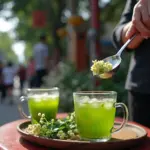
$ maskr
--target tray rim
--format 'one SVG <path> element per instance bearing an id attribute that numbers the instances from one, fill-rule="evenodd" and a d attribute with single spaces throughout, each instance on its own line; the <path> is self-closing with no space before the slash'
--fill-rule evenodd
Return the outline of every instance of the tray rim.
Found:
<path id="1" fill-rule="evenodd" d="M 92 144 L 96 143 L 99 144 L 97 143 L 103 144 L 107 143 L 107 144 L 109 143 L 120 142 L 135 141 L 141 139 L 146 138 L 148 133 L 147 132 L 144 128 L 138 125 L 136 125 L 132 123 L 127 123 L 126 126 L 132 126 L 139 129 L 143 131 L 143 135 L 132 139 L 120 140 L 112 141 L 114 140 L 110 141 L 112 140 L 105 142 L 98 142 L 88 141 L 72 140 L 68 140 L 54 139 L 42 137 L 29 134 L 25 132 L 20 128 L 21 126 L 21 125 L 30 123 L 32 121 L 29 120 L 25 121 L 21 123 L 20 122 L 17 126 L 17 130 L 22 137 L 23 135 L 23 139 L 25 135 L 26 136 L 40 139 L 45 140 L 57 142 L 69 143 L 80 144 L 89 144 L 94 143 Z M 121 121 L 115 121 L 114 124 L 116 123 L 116 125 L 121 123 L 119 122 Z"/>

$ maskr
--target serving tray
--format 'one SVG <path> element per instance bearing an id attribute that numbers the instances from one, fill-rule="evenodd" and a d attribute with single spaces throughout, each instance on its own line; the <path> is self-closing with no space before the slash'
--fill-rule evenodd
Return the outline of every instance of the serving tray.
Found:
<path id="1" fill-rule="evenodd" d="M 85 149 L 92 150 L 107 150 L 129 148 L 137 146 L 143 142 L 146 138 L 147 136 L 147 132 L 141 127 L 140 126 L 128 123 L 122 130 L 113 134 L 111 140 L 110 140 L 106 142 L 99 142 L 81 141 L 68 140 L 50 139 L 31 135 L 25 132 L 25 128 L 32 123 L 29 121 L 25 121 L 17 126 L 17 129 L 19 133 L 20 133 L 22 138 L 26 140 L 43 146 L 48 147 L 59 149 L 63 149 L 67 150 L 71 149 L 72 150 L 77 150 L 75 149 L 81 150 Z M 121 124 L 119 122 L 115 122 L 115 127 L 119 125 Z"/>

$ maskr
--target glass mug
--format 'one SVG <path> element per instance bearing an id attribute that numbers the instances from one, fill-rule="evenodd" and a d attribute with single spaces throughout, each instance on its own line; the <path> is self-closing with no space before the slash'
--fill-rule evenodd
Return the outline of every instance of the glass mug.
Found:
<path id="1" fill-rule="evenodd" d="M 85 92 L 81 91 L 82 92 L 77 92 L 73 93 L 74 101 L 75 114 L 76 118 L 77 128 L 78 128 L 81 139 L 85 140 L 96 141 L 102 142 L 107 141 L 111 138 L 112 133 L 120 130 L 124 127 L 128 120 L 128 110 L 125 104 L 121 103 L 116 103 L 117 95 L 117 93 L 113 91 L 103 91 L 99 92 L 89 91 Z M 113 128 L 114 124 L 116 109 L 119 107 L 123 108 L 124 114 L 124 119 L 122 123 L 119 128 L 115 129 Z"/>
<path id="2" fill-rule="evenodd" d="M 28 106 L 29 112 L 31 116 L 27 116 L 24 112 L 22 108 L 22 106 L 20 102 L 18 106 L 19 110 L 19 111 L 24 118 L 26 118 L 31 119 L 32 123 L 36 123 L 39 122 L 40 116 L 39 118 L 38 113 L 44 113 L 47 120 L 49 120 L 55 118 L 58 110 L 59 98 L 59 90 L 56 86 L 56 88 L 46 89 L 27 89 L 27 93 L 26 96 L 24 96 L 20 97 L 20 101 L 22 102 L 26 100 L 28 101 Z"/>

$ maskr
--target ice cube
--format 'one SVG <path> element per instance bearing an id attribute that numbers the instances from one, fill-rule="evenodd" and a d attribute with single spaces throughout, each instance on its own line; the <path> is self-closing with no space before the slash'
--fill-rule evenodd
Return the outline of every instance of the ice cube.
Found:
<path id="1" fill-rule="evenodd" d="M 29 100 L 31 98 L 33 100 L 37 102 L 40 102 L 41 100 L 40 96 L 36 94 L 35 94 L 31 96 L 29 96 Z"/>
<path id="2" fill-rule="evenodd" d="M 95 108 L 99 108 L 99 103 L 98 102 L 94 102 L 90 104 L 92 105 L 91 106 Z"/>
<path id="3" fill-rule="evenodd" d="M 111 109 L 113 107 L 113 103 L 111 102 L 105 102 L 104 104 L 104 108 L 109 109 Z"/>
<path id="4" fill-rule="evenodd" d="M 114 100 L 116 99 L 110 98 L 106 101 L 112 102 L 112 103 L 116 101 Z"/>
<path id="5" fill-rule="evenodd" d="M 89 100 L 89 105 L 90 103 L 92 107 L 97 108 L 99 107 L 99 103 L 100 101 L 99 100 L 95 98 L 91 98 L 90 102 Z"/>
<path id="6" fill-rule="evenodd" d="M 41 97 L 47 97 L 49 95 L 46 91 L 45 93 L 40 94 Z"/>
<path id="7" fill-rule="evenodd" d="M 91 99 L 87 96 L 83 96 L 82 98 L 81 96 L 81 103 L 88 103 L 90 100 Z"/>
<path id="8" fill-rule="evenodd" d="M 58 99 L 59 95 L 60 94 L 55 94 L 57 93 L 50 95 L 48 97 L 54 100 L 56 100 L 57 97 Z"/>
<path id="9" fill-rule="evenodd" d="M 98 99 L 94 98 L 91 98 L 88 103 L 91 103 L 89 104 L 94 103 L 98 102 Z"/>

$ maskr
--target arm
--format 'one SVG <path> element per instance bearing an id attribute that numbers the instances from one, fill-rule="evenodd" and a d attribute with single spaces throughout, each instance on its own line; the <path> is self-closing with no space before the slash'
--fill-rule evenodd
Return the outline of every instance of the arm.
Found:
<path id="1" fill-rule="evenodd" d="M 126 33 L 130 27 L 132 23 L 131 20 L 132 20 L 132 16 L 134 7 L 137 2 L 136 0 L 127 0 L 127 2 L 125 8 L 123 12 L 119 23 L 116 27 L 113 32 L 113 42 L 114 46 L 118 49 L 121 47 L 124 42 L 126 42 L 127 38 L 126 37 Z M 144 39 L 140 36 L 137 36 L 132 42 L 132 43 L 128 45 L 129 50 L 130 49 L 133 49 L 139 46 L 143 40 Z"/>

